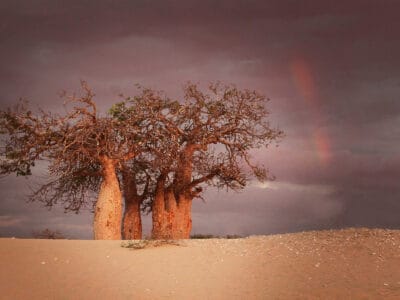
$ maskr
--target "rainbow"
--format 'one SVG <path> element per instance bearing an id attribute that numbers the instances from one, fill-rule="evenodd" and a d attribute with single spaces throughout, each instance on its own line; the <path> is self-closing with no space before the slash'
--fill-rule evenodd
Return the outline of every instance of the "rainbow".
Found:
<path id="1" fill-rule="evenodd" d="M 312 112 L 312 116 L 317 126 L 324 123 L 325 117 L 322 111 L 320 98 L 318 92 L 317 86 L 316 86 L 312 70 L 309 63 L 303 58 L 294 58 L 290 64 L 291 74 L 295 85 L 298 92 L 309 108 Z M 327 165 L 330 163 L 332 155 L 331 138 L 324 128 L 320 127 L 314 127 L 311 137 L 312 142 L 316 156 L 322 165 Z"/>

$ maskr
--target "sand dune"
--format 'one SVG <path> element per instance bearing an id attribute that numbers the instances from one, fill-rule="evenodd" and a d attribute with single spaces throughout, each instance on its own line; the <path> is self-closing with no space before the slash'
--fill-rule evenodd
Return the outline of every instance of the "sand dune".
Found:
<path id="1" fill-rule="evenodd" d="M 240 239 L 181 240 L 178 245 L 167 245 L 136 250 L 121 247 L 121 241 L 36 240 L 0 238 L 0 299 L 400 299 L 400 231 L 387 230 L 348 229 L 347 230 L 311 232 L 269 236 L 258 236 Z"/>

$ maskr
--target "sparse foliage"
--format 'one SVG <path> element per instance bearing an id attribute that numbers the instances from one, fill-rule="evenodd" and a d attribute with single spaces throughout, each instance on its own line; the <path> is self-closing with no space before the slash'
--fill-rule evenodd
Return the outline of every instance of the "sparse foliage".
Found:
<path id="1" fill-rule="evenodd" d="M 108 114 L 100 116 L 94 101 L 94 94 L 86 83 L 82 82 L 83 95 L 67 97 L 66 104 L 73 107 L 63 116 L 46 112 L 32 113 L 25 103 L 20 103 L 15 109 L 0 112 L 0 132 L 5 138 L 0 153 L 0 176 L 12 173 L 24 176 L 30 175 L 36 160 L 47 160 L 51 179 L 34 191 L 31 198 L 42 201 L 48 207 L 61 202 L 65 209 L 77 212 L 84 206 L 93 203 L 95 207 L 94 229 L 96 238 L 117 239 L 121 237 L 120 227 L 123 222 L 123 236 L 128 239 L 141 238 L 140 208 L 148 212 L 152 211 L 153 221 L 153 237 L 162 239 L 189 238 L 191 229 L 191 206 L 193 198 L 202 198 L 203 191 L 207 186 L 237 190 L 244 188 L 253 177 L 261 181 L 273 178 L 266 168 L 252 161 L 251 151 L 277 141 L 283 136 L 282 131 L 271 127 L 267 119 L 269 114 L 265 106 L 267 99 L 256 91 L 241 90 L 232 85 L 210 84 L 204 93 L 196 84 L 189 83 L 183 88 L 184 96 L 182 101 L 171 100 L 162 93 L 139 87 L 139 94 L 133 97 L 121 96 L 123 100 L 113 105 Z M 125 216 L 122 221 L 122 196 L 125 201 Z"/>
<path id="2" fill-rule="evenodd" d="M 141 153 L 147 133 L 151 126 L 151 111 L 136 106 L 121 118 L 117 118 L 111 115 L 99 116 L 94 100 L 94 95 L 86 83 L 82 82 L 83 95 L 78 96 L 74 95 L 67 97 L 66 104 L 73 107 L 64 115 L 54 115 L 48 112 L 42 111 L 35 115 L 27 109 L 27 105 L 21 104 L 14 109 L 1 112 L 1 132 L 5 138 L 1 152 L 0 174 L 16 173 L 18 175 L 30 175 L 32 167 L 37 160 L 48 160 L 50 181 L 34 191 L 31 198 L 42 201 L 49 207 L 59 202 L 63 202 L 65 209 L 78 212 L 81 207 L 86 204 L 92 194 L 99 194 L 95 204 L 95 238 L 120 238 L 121 234 L 119 229 L 122 217 L 122 197 L 119 185 L 118 174 L 127 163 Z"/>
<path id="3" fill-rule="evenodd" d="M 33 233 L 33 237 L 37 239 L 65 239 L 64 235 L 59 231 L 58 230 L 54 231 L 47 228 L 41 231 L 34 231 Z"/>
<path id="4" fill-rule="evenodd" d="M 191 227 L 190 211 L 192 198 L 201 197 L 205 186 L 211 186 L 236 190 L 242 189 L 253 176 L 259 180 L 273 179 L 265 168 L 252 162 L 250 152 L 254 149 L 260 148 L 280 139 L 283 135 L 281 130 L 272 128 L 267 119 L 269 112 L 265 109 L 266 98 L 257 92 L 248 90 L 240 90 L 234 86 L 217 83 L 209 86 L 207 92 L 202 92 L 195 84 L 189 83 L 184 88 L 184 101 L 180 102 L 168 100 L 168 109 L 159 110 L 154 125 L 154 132 L 158 133 L 159 139 L 149 139 L 147 157 L 152 174 L 154 192 L 147 200 L 146 205 L 153 211 L 153 236 L 160 238 L 188 238 Z M 164 96 L 147 88 L 141 97 L 134 97 L 135 101 L 144 101 L 148 97 L 159 103 L 166 101 Z M 136 105 L 129 100 L 114 106 L 114 114 L 118 117 L 122 116 Z"/>

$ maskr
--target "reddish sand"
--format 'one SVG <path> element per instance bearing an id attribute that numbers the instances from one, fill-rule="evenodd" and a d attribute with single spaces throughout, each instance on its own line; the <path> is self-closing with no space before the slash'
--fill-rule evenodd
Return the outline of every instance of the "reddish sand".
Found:
<path id="1" fill-rule="evenodd" d="M 121 241 L 32 240 L 24 239 L 0 239 L 0 299 L 210 299 L 400 299 L 400 231 L 384 230 L 350 229 L 346 230 L 311 232 L 270 236 L 260 236 L 229 240 L 219 239 L 179 241 L 180 246 L 170 245 L 134 250 L 121 247 Z"/>

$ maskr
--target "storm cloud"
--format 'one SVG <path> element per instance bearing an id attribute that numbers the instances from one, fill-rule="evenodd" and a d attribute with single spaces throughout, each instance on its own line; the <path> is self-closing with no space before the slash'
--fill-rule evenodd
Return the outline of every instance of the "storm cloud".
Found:
<path id="1" fill-rule="evenodd" d="M 220 234 L 257 234 L 353 226 L 385 227 L 400 228 L 400 155 L 400 62 L 399 17 L 400 3 L 396 1 L 349 1 L 342 3 L 322 1 L 175 1 L 2 1 L 0 5 L 0 104 L 2 109 L 12 105 L 19 98 L 27 98 L 34 105 L 53 110 L 62 110 L 62 101 L 57 95 L 61 90 L 78 91 L 80 79 L 85 79 L 95 91 L 100 108 L 103 112 L 117 100 L 120 93 L 133 94 L 135 83 L 163 90 L 172 97 L 180 97 L 181 86 L 188 80 L 204 85 L 216 79 L 243 88 L 256 89 L 270 98 L 271 122 L 285 131 L 286 136 L 279 146 L 253 151 L 254 160 L 267 166 L 277 178 L 276 182 L 262 184 L 253 182 L 241 193 L 207 190 L 205 204 L 198 199 L 193 208 L 193 232 Z M 89 210 L 78 215 L 64 214 L 62 208 L 47 210 L 38 203 L 26 203 L 27 180 L 11 176 L 0 180 L 0 236 L 29 236 L 32 231 L 49 227 L 76 238 L 90 238 L 92 216 Z"/>

